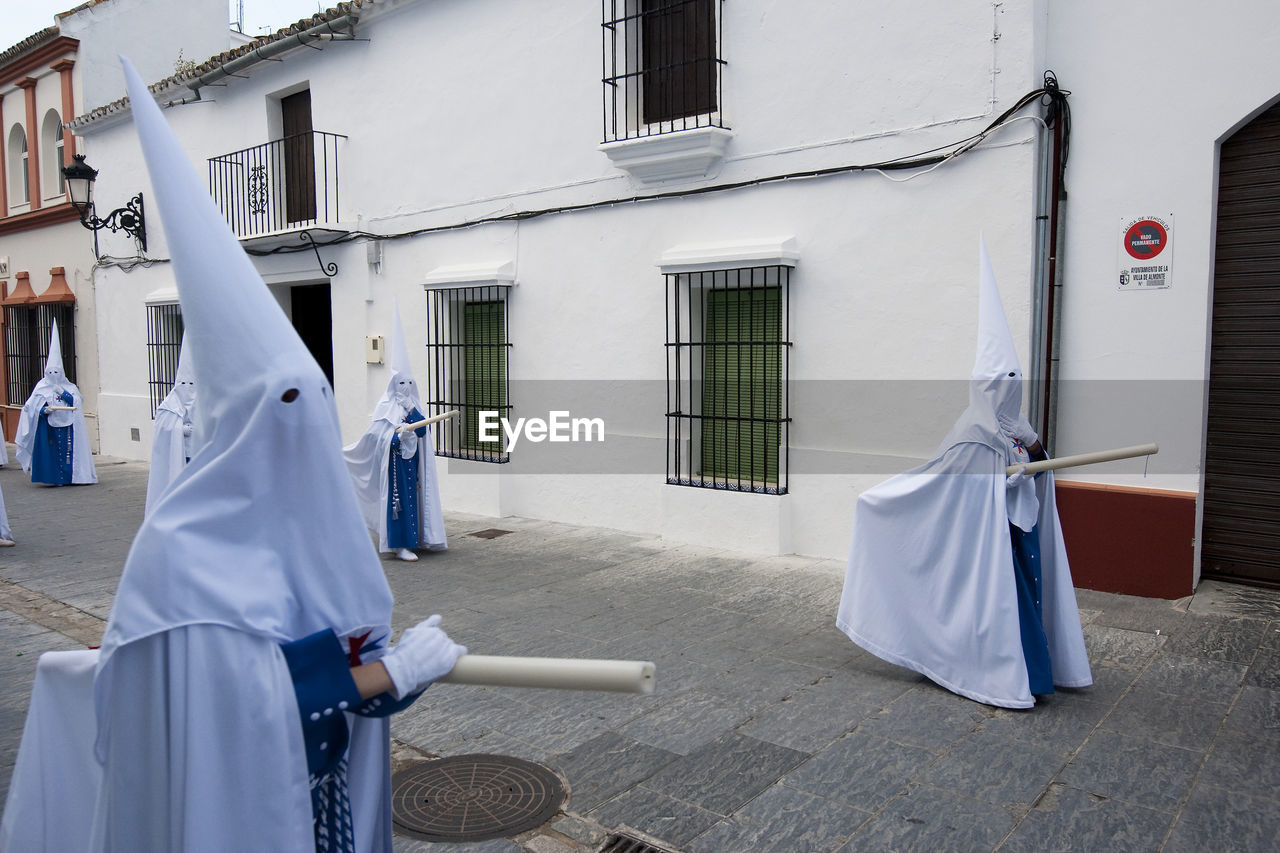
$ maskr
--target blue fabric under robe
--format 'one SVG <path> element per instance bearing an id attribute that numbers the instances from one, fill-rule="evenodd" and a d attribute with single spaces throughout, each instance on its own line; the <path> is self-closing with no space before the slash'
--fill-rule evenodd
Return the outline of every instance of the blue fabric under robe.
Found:
<path id="1" fill-rule="evenodd" d="M 33 483 L 56 485 L 72 484 L 73 468 L 73 426 L 55 427 L 49 425 L 47 408 L 41 411 L 35 430 L 31 464 L 31 479 Z M 65 390 L 58 399 L 63 405 L 74 406 L 74 397 Z"/>
<path id="2" fill-rule="evenodd" d="M 392 436 L 388 466 L 387 544 L 391 548 L 415 549 L 421 546 L 419 494 L 419 457 L 422 451 L 420 443 L 414 455 L 406 460 L 400 456 L 400 437 L 398 433 Z M 404 423 L 414 423 L 425 418 L 415 407 L 405 417 Z M 426 437 L 426 426 L 416 429 L 415 433 L 420 439 Z"/>
<path id="3" fill-rule="evenodd" d="M 311 785 L 312 804 L 318 853 L 354 853 L 354 831 L 347 788 L 347 749 L 349 733 L 345 712 L 368 717 L 385 717 L 407 707 L 421 695 L 421 690 L 398 701 L 389 692 L 363 700 L 351 675 L 351 667 L 359 663 L 359 652 L 374 650 L 375 646 L 361 646 L 360 641 L 353 641 L 354 650 L 348 654 L 332 630 L 325 630 L 281 646 L 292 678 L 300 714 Z"/>
<path id="4" fill-rule="evenodd" d="M 1046 695 L 1054 692 L 1051 662 L 1042 617 L 1042 570 L 1038 526 L 1027 532 L 1010 523 L 1015 578 L 1018 601 L 1019 620 L 1022 644 L 1027 666 L 1030 692 L 1034 695 Z"/>

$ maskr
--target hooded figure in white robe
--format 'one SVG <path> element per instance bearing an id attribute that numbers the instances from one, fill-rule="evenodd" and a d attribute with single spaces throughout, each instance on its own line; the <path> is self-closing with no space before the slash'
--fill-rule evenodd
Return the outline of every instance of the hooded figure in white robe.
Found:
<path id="1" fill-rule="evenodd" d="M 2 490 L 0 490 L 0 547 L 10 547 L 15 544 L 5 508 L 4 499 Z"/>
<path id="2" fill-rule="evenodd" d="M 434 446 L 429 425 L 412 430 L 401 430 L 401 426 L 423 420 L 416 383 L 412 375 L 397 302 L 394 309 L 390 368 L 392 373 L 386 390 L 374 409 L 370 426 L 358 441 L 344 448 L 344 456 L 354 482 L 362 513 L 369 529 L 377 532 L 380 551 L 395 551 L 401 560 L 417 560 L 414 549 L 444 550 L 447 546 L 433 450 Z"/>
<path id="3" fill-rule="evenodd" d="M 103 640 L 93 691 L 97 722 L 96 755 L 104 767 L 90 847 L 93 851 L 232 851 L 389 853 L 391 849 L 388 711 L 406 704 L 465 653 L 437 627 L 438 615 L 410 629 L 388 650 L 392 596 L 364 526 L 345 465 L 332 389 L 227 226 L 132 66 L 124 65 L 134 117 L 168 243 L 200 394 L 195 423 L 195 454 L 142 524 L 129 552 Z M 369 684 L 388 684 L 383 693 L 366 693 Z"/>
<path id="4" fill-rule="evenodd" d="M 52 485 L 89 484 L 97 482 L 83 410 L 83 400 L 77 386 L 68 380 L 65 374 L 56 320 L 52 328 L 44 376 L 36 385 L 22 409 L 15 437 L 16 457 L 25 472 L 31 473 L 32 482 Z"/>
<path id="5" fill-rule="evenodd" d="M 1007 466 L 1027 463 L 1039 446 L 1035 433 L 1020 412 L 1022 374 L 984 244 L 980 252 L 979 340 L 970 386 L 970 404 L 929 462 L 864 492 L 857 501 L 850 556 L 836 625 L 857 644 L 887 661 L 915 670 L 951 691 L 986 704 L 1012 708 L 1032 708 L 1035 696 L 1052 692 L 1053 686 L 1082 687 L 1093 683 L 1055 504 L 1052 473 L 1006 475 Z"/>
<path id="6" fill-rule="evenodd" d="M 149 514 L 170 484 L 186 466 L 192 455 L 196 393 L 195 375 L 185 341 L 181 348 L 173 387 L 158 407 L 153 425 L 152 452 L 144 514 Z"/>

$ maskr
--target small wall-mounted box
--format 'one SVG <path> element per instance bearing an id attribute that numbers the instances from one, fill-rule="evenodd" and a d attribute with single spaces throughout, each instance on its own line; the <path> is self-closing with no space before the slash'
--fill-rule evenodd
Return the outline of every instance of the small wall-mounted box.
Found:
<path id="1" fill-rule="evenodd" d="M 366 336 L 366 364 L 382 364 L 384 360 L 383 356 L 384 346 L 384 340 L 382 336 Z"/>

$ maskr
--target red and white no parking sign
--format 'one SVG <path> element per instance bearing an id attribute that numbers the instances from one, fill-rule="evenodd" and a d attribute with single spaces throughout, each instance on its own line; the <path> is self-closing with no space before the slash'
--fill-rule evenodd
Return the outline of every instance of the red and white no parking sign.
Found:
<path id="1" fill-rule="evenodd" d="M 1171 286 L 1172 248 L 1172 214 L 1166 217 L 1148 216 L 1121 220 L 1118 287 L 1122 290 L 1133 290 L 1167 288 Z"/>

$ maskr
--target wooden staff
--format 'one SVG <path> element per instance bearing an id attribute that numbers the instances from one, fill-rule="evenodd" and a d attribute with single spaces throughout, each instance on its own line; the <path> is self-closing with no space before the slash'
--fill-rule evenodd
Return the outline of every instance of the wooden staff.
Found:
<path id="1" fill-rule="evenodd" d="M 1018 465 L 1008 465 L 1005 474 L 1010 475 L 1022 470 L 1028 475 L 1048 470 L 1085 465 L 1101 462 L 1157 454 L 1159 445 L 1153 443 L 1073 455 L 1031 462 L 1024 466 Z"/>
<path id="2" fill-rule="evenodd" d="M 460 410 L 450 410 L 450 411 L 434 416 L 426 418 L 417 422 L 409 424 L 402 424 L 397 427 L 397 431 L 403 432 L 408 431 L 412 431 L 427 425 L 449 419 L 460 415 Z"/>
<path id="3" fill-rule="evenodd" d="M 448 683 L 491 686 L 604 691 L 649 694 L 654 691 L 656 667 L 653 662 L 639 661 L 493 656 L 469 654 L 459 657 L 453 669 L 439 680 Z"/>

